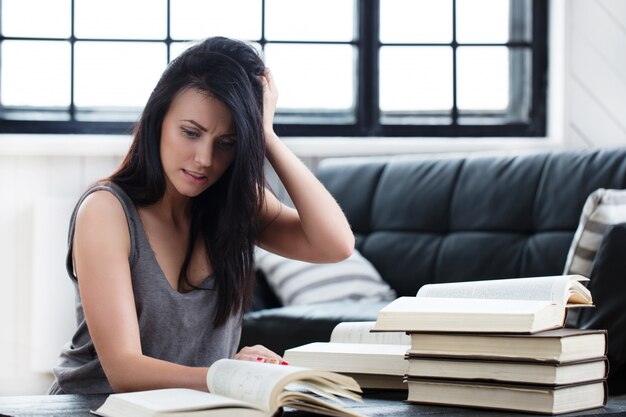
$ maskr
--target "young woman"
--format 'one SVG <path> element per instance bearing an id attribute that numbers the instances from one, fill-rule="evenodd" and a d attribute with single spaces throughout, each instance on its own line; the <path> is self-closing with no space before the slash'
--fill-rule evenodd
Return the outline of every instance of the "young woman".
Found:
<path id="1" fill-rule="evenodd" d="M 272 127 L 278 93 L 271 74 L 252 47 L 242 42 L 223 38 L 210 38 L 186 50 L 168 66 L 150 97 L 136 129 L 130 150 L 118 170 L 106 180 L 96 183 L 79 200 L 70 223 L 67 269 L 77 290 L 77 331 L 69 344 L 63 349 L 50 393 L 103 393 L 177 387 L 207 390 L 205 379 L 208 368 L 218 358 L 231 357 L 238 359 L 282 363 L 282 357 L 261 346 L 246 347 L 237 352 L 243 311 L 250 298 L 253 284 L 253 252 L 255 244 L 283 256 L 314 262 L 336 262 L 351 255 L 355 240 L 341 209 L 318 181 L 278 138 Z M 286 188 L 296 208 L 286 207 L 265 189 L 264 158 L 270 162 Z"/>

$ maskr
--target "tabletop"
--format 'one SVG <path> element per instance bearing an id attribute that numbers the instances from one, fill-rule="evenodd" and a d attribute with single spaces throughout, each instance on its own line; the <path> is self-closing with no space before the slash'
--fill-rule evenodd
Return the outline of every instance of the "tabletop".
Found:
<path id="1" fill-rule="evenodd" d="M 416 417 L 421 416 L 472 417 L 484 416 L 493 417 L 531 416 L 531 414 L 523 414 L 508 412 L 480 410 L 464 408 L 432 406 L 412 404 L 406 402 L 406 391 L 371 391 L 364 394 L 364 403 L 346 402 L 346 408 L 354 409 L 369 417 L 384 417 L 401 416 Z M 43 395 L 41 396 L 12 396 L 0 397 L 0 416 L 21 417 L 47 416 L 64 417 L 93 417 L 89 410 L 96 409 L 103 403 L 107 395 Z M 579 416 L 626 417 L 626 395 L 616 398 L 610 398 L 606 406 L 602 408 L 575 413 L 567 414 L 567 416 Z M 287 409 L 282 415 L 286 417 L 304 417 L 314 415 L 309 413 Z"/>

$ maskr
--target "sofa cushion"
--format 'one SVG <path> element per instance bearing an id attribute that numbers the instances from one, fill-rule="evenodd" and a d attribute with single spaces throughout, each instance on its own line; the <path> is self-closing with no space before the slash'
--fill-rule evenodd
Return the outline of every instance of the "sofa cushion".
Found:
<path id="1" fill-rule="evenodd" d="M 390 301 L 396 298 L 396 294 L 380 276 L 371 263 L 367 260 L 356 250 L 349 258 L 341 262 L 318 264 L 289 259 L 261 249 L 257 247 L 255 255 L 256 267 L 262 271 L 269 285 L 284 305 L 310 304 L 324 302 L 344 300 L 364 300 L 377 301 L 386 300 Z"/>

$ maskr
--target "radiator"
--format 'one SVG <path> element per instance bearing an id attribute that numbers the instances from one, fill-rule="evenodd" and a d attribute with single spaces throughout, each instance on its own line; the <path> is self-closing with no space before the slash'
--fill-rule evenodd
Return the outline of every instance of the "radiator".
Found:
<path id="1" fill-rule="evenodd" d="M 74 288 L 65 271 L 65 260 L 67 248 L 67 232 L 70 216 L 77 199 L 71 198 L 45 198 L 35 202 L 33 213 L 33 263 L 31 315 L 30 365 L 33 372 L 49 372 L 56 363 L 62 346 L 70 340 L 76 325 Z"/>

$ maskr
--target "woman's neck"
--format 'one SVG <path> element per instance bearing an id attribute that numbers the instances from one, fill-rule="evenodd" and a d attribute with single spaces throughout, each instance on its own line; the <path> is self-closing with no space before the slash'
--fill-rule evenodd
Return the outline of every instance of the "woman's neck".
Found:
<path id="1" fill-rule="evenodd" d="M 162 198 L 151 206 L 151 211 L 164 221 L 168 222 L 177 226 L 188 225 L 191 211 L 191 198 L 184 196 L 172 191 L 170 186 L 167 186 Z"/>

